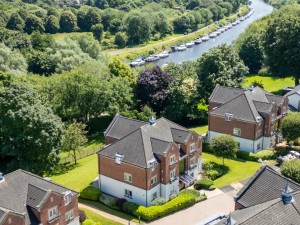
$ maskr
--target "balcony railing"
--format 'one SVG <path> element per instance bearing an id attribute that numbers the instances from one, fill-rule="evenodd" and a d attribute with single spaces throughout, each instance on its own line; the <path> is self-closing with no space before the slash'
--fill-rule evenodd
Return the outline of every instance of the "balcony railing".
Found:
<path id="1" fill-rule="evenodd" d="M 50 224 L 55 221 L 59 219 L 60 215 L 60 214 L 56 215 L 55 215 L 48 219 L 48 224 Z"/>

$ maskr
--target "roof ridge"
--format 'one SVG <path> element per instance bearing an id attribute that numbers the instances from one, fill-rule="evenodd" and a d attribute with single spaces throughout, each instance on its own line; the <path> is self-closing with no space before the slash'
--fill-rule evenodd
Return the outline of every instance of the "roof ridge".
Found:
<path id="1" fill-rule="evenodd" d="M 217 90 L 220 86 L 221 85 L 217 84 L 214 89 L 209 98 L 208 97 L 209 100 L 213 98 Z"/>
<path id="2" fill-rule="evenodd" d="M 253 99 L 250 99 L 250 96 L 248 96 L 249 93 L 246 94 L 246 92 L 244 92 L 245 96 L 247 100 L 247 102 L 251 110 L 252 115 L 254 120 L 256 120 L 256 116 L 254 114 L 253 110 L 251 106 L 251 102 L 252 103 L 257 113 L 258 114 L 259 114 L 253 102 Z"/>
<path id="3" fill-rule="evenodd" d="M 144 156 L 146 168 L 147 168 L 148 164 L 146 157 L 145 146 L 144 139 L 143 130 L 142 132 L 142 127 L 140 128 L 141 130 L 140 134 L 141 132 L 141 138 L 143 149 Z M 151 144 L 151 148 L 152 154 L 154 154 L 153 151 L 152 146 Z"/>
<path id="4" fill-rule="evenodd" d="M 42 177 L 39 176 L 27 171 L 20 169 L 19 169 L 16 171 L 20 170 L 20 171 L 32 176 L 44 181 L 55 185 L 71 191 L 77 194 L 78 194 L 78 192 L 72 189 L 66 187 L 57 183 L 50 181 L 46 180 Z"/>
<path id="5" fill-rule="evenodd" d="M 158 120 L 162 119 L 165 120 L 167 120 L 165 121 L 172 123 L 170 124 L 174 124 L 184 129 L 184 131 L 193 132 L 188 129 L 178 124 L 173 122 L 173 121 L 166 119 L 168 118 L 162 117 Z M 178 128 L 174 128 L 172 129 L 176 129 Z M 172 128 L 171 126 L 170 128 Z M 179 128 L 178 130 L 180 130 Z"/>
<path id="6" fill-rule="evenodd" d="M 106 130 L 104 131 L 104 135 L 106 135 L 115 123 L 118 117 L 119 119 L 120 115 L 118 114 L 116 114 L 113 119 L 110 123 Z"/>

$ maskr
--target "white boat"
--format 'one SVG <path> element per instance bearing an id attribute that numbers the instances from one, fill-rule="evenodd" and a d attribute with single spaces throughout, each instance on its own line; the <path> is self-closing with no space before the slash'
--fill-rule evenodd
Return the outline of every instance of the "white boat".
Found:
<path id="1" fill-rule="evenodd" d="M 235 24 L 239 24 L 240 22 L 240 20 L 238 18 L 235 22 L 237 23 Z"/>
<path id="2" fill-rule="evenodd" d="M 233 23 L 232 21 L 232 25 L 235 26 L 238 24 L 235 20 Z"/>
<path id="3" fill-rule="evenodd" d="M 189 42 L 185 44 L 187 48 L 190 48 L 194 46 L 196 44 L 192 41 Z"/>
<path id="4" fill-rule="evenodd" d="M 197 39 L 193 42 L 196 44 L 200 44 L 204 41 L 200 38 Z"/>
<path id="5" fill-rule="evenodd" d="M 232 28 L 232 24 L 230 23 L 227 25 L 230 30 Z"/>
<path id="6" fill-rule="evenodd" d="M 157 55 L 152 55 L 148 57 L 144 60 L 147 62 L 151 62 L 159 60 L 161 58 Z"/>
<path id="7" fill-rule="evenodd" d="M 181 45 L 177 47 L 177 51 L 183 51 L 187 49 L 188 48 L 184 45 Z"/>
<path id="8" fill-rule="evenodd" d="M 214 38 L 218 36 L 219 35 L 215 32 L 211 33 L 209 36 L 210 38 Z"/>
<path id="9" fill-rule="evenodd" d="M 222 33 L 226 31 L 226 30 L 225 26 L 224 28 L 221 28 L 218 30 Z"/>
<path id="10" fill-rule="evenodd" d="M 244 21 L 246 19 L 244 17 L 240 17 L 239 19 L 240 21 Z"/>
<path id="11" fill-rule="evenodd" d="M 207 41 L 211 38 L 207 35 L 201 38 L 203 42 Z"/>
<path id="12" fill-rule="evenodd" d="M 160 53 L 157 55 L 161 58 L 165 58 L 169 56 L 169 52 L 168 51 L 164 51 Z"/>
<path id="13" fill-rule="evenodd" d="M 130 63 L 130 66 L 134 67 L 144 65 L 145 63 L 146 62 L 142 59 L 140 58 L 138 59 L 137 59 Z"/>

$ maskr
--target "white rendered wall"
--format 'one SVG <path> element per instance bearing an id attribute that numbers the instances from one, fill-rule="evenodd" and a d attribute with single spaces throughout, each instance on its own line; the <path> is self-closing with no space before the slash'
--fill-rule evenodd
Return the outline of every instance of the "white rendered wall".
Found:
<path id="1" fill-rule="evenodd" d="M 253 152 L 256 153 L 257 151 L 257 144 L 259 144 L 260 142 L 261 148 L 259 151 L 265 149 L 265 140 L 263 143 L 263 139 L 266 139 L 266 137 L 262 137 L 259 139 L 254 141 L 249 139 L 242 138 L 234 136 L 232 137 L 234 137 L 236 141 L 240 143 L 240 150 L 249 152 Z M 210 143 L 211 139 L 217 136 L 222 135 L 222 133 L 215 132 L 213 131 L 209 131 L 208 134 L 208 139 Z"/>
<path id="2" fill-rule="evenodd" d="M 289 105 L 291 105 L 295 108 L 296 108 L 298 112 L 298 106 L 300 98 L 300 96 L 298 94 L 294 94 L 289 96 L 288 95 Z"/>
<path id="3" fill-rule="evenodd" d="M 66 225 L 80 225 L 79 216 L 77 217 L 71 222 Z"/>
<path id="4" fill-rule="evenodd" d="M 103 192 L 116 197 L 119 198 L 123 198 L 127 200 L 127 201 L 134 202 L 140 205 L 146 206 L 150 206 L 151 204 L 152 198 L 152 194 L 156 192 L 158 197 L 160 196 L 160 189 L 161 191 L 160 185 L 162 184 L 159 184 L 147 191 L 143 189 L 134 186 L 108 177 L 107 176 L 99 175 L 99 186 L 101 190 Z M 126 197 L 125 194 L 125 189 L 132 191 L 132 198 Z"/>
<path id="5" fill-rule="evenodd" d="M 165 198 L 167 202 L 170 198 L 170 194 L 171 194 L 172 187 L 174 188 L 174 192 L 177 193 L 179 192 L 179 178 L 176 179 L 178 180 L 176 180 L 171 183 L 165 184 L 167 185 L 163 184 L 159 184 L 161 185 L 161 197 Z"/>

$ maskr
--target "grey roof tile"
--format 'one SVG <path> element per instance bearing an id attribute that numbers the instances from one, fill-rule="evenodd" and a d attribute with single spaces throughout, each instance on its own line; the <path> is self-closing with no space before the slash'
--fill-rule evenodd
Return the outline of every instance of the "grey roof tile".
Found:
<path id="1" fill-rule="evenodd" d="M 297 183 L 285 177 L 278 173 L 268 166 L 264 166 L 260 169 L 256 173 L 247 183 L 237 194 L 235 198 L 236 198 L 236 202 L 240 204 L 245 207 L 249 207 L 269 201 L 273 200 L 279 197 L 282 189 L 288 182 L 289 186 L 295 191 L 300 191 L 300 184 Z"/>
<path id="2" fill-rule="evenodd" d="M 0 223 L 3 221 L 7 214 L 7 210 L 2 208 L 0 208 Z"/>
<path id="3" fill-rule="evenodd" d="M 225 87 L 218 85 L 217 84 L 209 99 L 210 101 L 220 103 L 222 104 L 227 102 L 235 98 L 245 92 L 244 91 L 243 89 L 229 87 Z"/>
<path id="4" fill-rule="evenodd" d="M 269 102 L 275 102 L 277 105 L 278 107 L 281 103 L 282 105 L 283 99 L 283 97 L 282 96 L 272 95 L 267 94 L 266 96 Z"/>
<path id="5" fill-rule="evenodd" d="M 149 161 L 154 159 L 156 154 L 162 154 L 166 149 L 168 144 L 175 142 L 180 143 L 184 143 L 190 136 L 193 132 L 183 127 L 164 118 L 159 118 L 154 125 L 145 124 L 136 130 L 112 144 L 105 147 L 105 148 L 98 152 L 99 155 L 108 156 L 106 157 L 114 158 L 117 153 L 124 156 L 122 161 L 144 168 L 149 168 L 150 166 Z M 126 118 L 125 121 L 124 126 L 128 125 Z M 122 122 L 120 122 L 118 126 L 123 127 Z"/>
<path id="6" fill-rule="evenodd" d="M 0 207 L 22 214 L 24 213 L 26 214 L 25 219 L 26 217 L 26 225 L 28 225 L 31 223 L 26 206 L 27 202 L 27 195 L 30 190 L 28 190 L 29 184 L 46 190 L 50 190 L 62 194 L 69 190 L 69 189 L 52 182 L 46 180 L 38 176 L 26 171 L 21 170 L 17 170 L 4 176 L 5 180 L 0 183 Z M 78 193 L 74 191 L 71 191 L 73 195 L 77 195 Z"/>
<path id="7" fill-rule="evenodd" d="M 295 94 L 300 95 L 300 85 L 297 85 L 293 90 L 285 94 L 285 96 L 289 96 Z"/>
<path id="8" fill-rule="evenodd" d="M 36 209 L 39 209 L 46 199 L 49 196 L 50 192 L 46 190 L 35 186 L 30 184 L 28 184 L 28 188 L 27 199 L 26 203 L 27 205 Z"/>
<path id="9" fill-rule="evenodd" d="M 255 101 L 253 101 L 254 104 L 256 108 L 259 113 L 266 113 L 270 111 L 272 106 L 272 104 L 270 103 Z"/>

